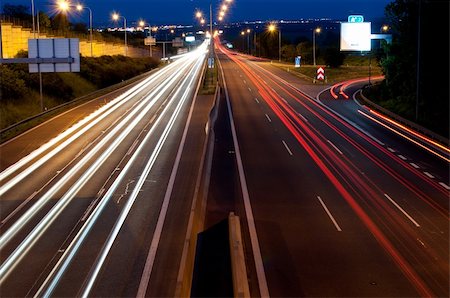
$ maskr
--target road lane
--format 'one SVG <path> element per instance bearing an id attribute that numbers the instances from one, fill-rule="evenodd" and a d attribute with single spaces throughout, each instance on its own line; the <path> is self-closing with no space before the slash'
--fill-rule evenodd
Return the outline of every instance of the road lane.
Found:
<path id="1" fill-rule="evenodd" d="M 249 178 L 249 188 L 254 207 L 258 234 L 261 240 L 263 259 L 277 258 L 275 270 L 265 264 L 271 295 L 280 296 L 318 295 L 323 296 L 351 296 L 355 295 L 404 296 L 428 295 L 434 292 L 438 295 L 447 294 L 448 269 L 448 207 L 446 200 L 448 194 L 441 186 L 423 177 L 412 167 L 403 161 L 397 161 L 388 150 L 369 137 L 358 131 L 282 80 L 251 63 L 232 55 L 227 58 L 222 55 L 226 79 L 230 88 L 234 116 L 243 152 L 244 167 Z M 330 202 L 330 208 L 341 224 L 344 235 L 350 231 L 356 236 L 345 247 L 352 247 L 353 255 L 341 255 L 347 262 L 339 264 L 347 269 L 346 274 L 340 275 L 340 283 L 326 278 L 328 289 L 321 288 L 317 281 L 324 279 L 314 273 L 317 269 L 304 270 L 310 260 L 292 261 L 310 250 L 301 245 L 312 245 L 318 252 L 310 256 L 323 271 L 335 272 L 338 268 L 324 254 L 323 239 L 313 241 L 309 231 L 298 233 L 304 223 L 297 222 L 301 208 L 318 196 Z M 257 155 L 266 156 L 267 148 L 280 144 L 281 140 L 285 140 L 293 154 L 269 152 L 268 166 L 276 177 L 266 177 L 262 171 L 264 167 L 264 156 L 255 161 Z M 401 204 L 421 225 L 420 231 L 386 196 L 386 188 L 395 198 L 402 198 Z M 315 199 L 321 209 L 314 211 L 314 226 L 329 218 Z M 283 170 L 274 166 L 287 157 L 293 159 L 284 166 L 292 169 L 292 174 L 283 176 Z M 265 113 L 271 117 L 273 126 L 278 125 L 275 133 L 255 120 L 264 119 L 266 124 Z M 259 96 L 265 100 L 267 110 L 261 113 L 254 98 Z M 275 210 L 281 197 L 287 197 L 282 201 L 291 208 Z M 261 225 L 265 217 L 274 212 L 270 225 Z M 355 256 L 357 251 L 371 252 L 360 258 Z M 373 281 L 363 280 L 368 274 L 377 276 Z M 241 67 L 240 75 L 236 76 L 236 63 Z M 300 153 L 291 144 L 300 143 Z M 330 193 L 322 194 L 323 188 L 331 188 Z M 248 88 L 258 91 L 259 95 L 251 94 Z M 376 256 L 378 268 L 370 258 Z M 272 117 L 268 110 L 272 110 L 277 116 Z M 300 187 L 302 195 L 295 195 Z M 299 175 L 303 168 L 308 171 Z M 314 161 L 310 166 L 305 161 Z M 266 140 L 261 139 L 264 131 Z M 261 198 L 268 198 L 262 204 Z M 351 218 L 352 224 L 345 224 Z M 309 188 L 313 194 L 307 195 Z M 360 251 L 362 244 L 367 246 Z M 295 283 L 302 286 L 293 287 Z"/>
<path id="2" fill-rule="evenodd" d="M 77 263 L 83 269 L 70 272 L 75 273 L 77 282 L 71 282 L 69 287 L 63 289 L 58 295 L 76 296 L 89 269 L 96 258 L 97 251 L 102 247 L 121 212 L 122 218 L 126 218 L 133 201 L 129 197 L 130 193 L 147 195 L 155 198 L 150 200 L 152 213 L 141 215 L 153 221 L 158 217 L 160 208 L 158 203 L 167 184 L 164 180 L 175 155 L 172 148 L 178 148 L 181 126 L 187 114 L 187 102 L 191 102 L 195 89 L 187 87 L 198 81 L 205 54 L 205 46 L 198 50 L 187 55 L 166 68 L 170 70 L 163 76 L 129 98 L 134 103 L 120 110 L 124 118 L 108 118 L 108 121 L 114 123 L 107 131 L 101 129 L 96 133 L 101 136 L 72 164 L 58 178 L 63 180 L 61 188 L 57 185 L 61 180 L 55 179 L 47 188 L 55 188 L 54 192 L 47 193 L 49 200 L 41 205 L 35 205 L 41 198 L 29 201 L 31 206 L 37 212 L 29 213 L 18 212 L 16 216 L 11 217 L 11 223 L 2 227 L 2 293 L 8 293 L 12 296 L 33 295 L 63 256 L 73 251 L 67 249 L 85 224 L 96 223 L 88 219 L 93 214 L 101 218 L 98 225 L 93 225 L 93 231 L 82 236 L 97 235 L 94 239 L 96 245 L 88 248 L 86 252 L 91 258 Z M 22 178 L 28 182 L 31 176 L 47 173 L 43 162 L 30 176 Z M 151 234 L 152 226 L 139 225 L 141 231 L 147 231 L 141 235 Z M 103 201 L 106 207 L 104 213 L 93 213 L 99 209 Z M 150 158 L 155 167 L 150 176 L 150 164 L 145 161 Z M 74 170 L 73 179 L 64 179 L 69 172 Z M 14 185 L 6 194 L 16 193 Z M 57 159 L 64 155 L 54 155 L 51 160 Z M 116 225 L 116 231 L 120 230 L 123 223 Z M 23 274 L 23 278 L 16 279 L 17 274 Z M 134 242 L 139 250 L 142 244 Z M 130 248 L 130 255 L 137 250 Z M 7 201 L 2 195 L 2 204 Z M 31 210 L 25 206 L 23 212 Z M 147 170 L 142 170 L 147 163 Z M 180 232 L 181 238 L 186 233 Z M 107 194 L 111 200 L 104 198 Z M 61 195 L 62 199 L 54 200 Z M 65 146 L 61 152 L 67 151 Z M 148 219 L 141 222 L 148 223 Z"/>

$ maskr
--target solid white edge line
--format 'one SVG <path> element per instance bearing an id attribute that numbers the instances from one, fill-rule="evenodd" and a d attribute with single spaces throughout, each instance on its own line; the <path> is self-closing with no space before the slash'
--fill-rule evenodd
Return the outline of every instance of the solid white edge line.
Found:
<path id="1" fill-rule="evenodd" d="M 341 232 L 342 230 L 333 216 L 323 201 L 320 196 L 317 196 L 318 199 L 322 206 L 333 223 L 338 232 Z"/>
<path id="2" fill-rule="evenodd" d="M 224 72 L 219 59 L 219 66 L 221 70 L 227 104 L 229 118 L 235 151 L 240 181 L 244 204 L 250 236 L 258 282 L 260 294 L 261 297 L 266 298 L 270 297 L 263 263 L 254 218 L 250 200 L 240 151 L 232 112 L 231 108 L 231 104 L 226 83 Z"/>
<path id="3" fill-rule="evenodd" d="M 384 194 L 385 197 L 396 207 L 417 227 L 421 227 L 420 226 L 409 214 L 394 201 L 388 194 Z"/>

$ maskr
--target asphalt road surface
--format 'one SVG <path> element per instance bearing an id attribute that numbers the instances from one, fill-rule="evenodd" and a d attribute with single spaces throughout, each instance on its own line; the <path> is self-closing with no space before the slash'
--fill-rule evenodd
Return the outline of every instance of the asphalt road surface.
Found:
<path id="1" fill-rule="evenodd" d="M 345 98 L 336 88 L 339 96 L 335 99 L 327 86 L 307 83 L 266 63 L 228 51 L 220 46 L 218 53 L 224 76 L 230 119 L 230 126 L 236 158 L 236 171 L 242 191 L 240 201 L 243 208 L 235 211 L 248 222 L 245 232 L 246 247 L 251 253 L 251 275 L 257 276 L 250 288 L 257 288 L 262 296 L 285 297 L 432 297 L 449 297 L 449 151 L 447 147 L 402 129 L 354 102 L 351 84 L 342 89 L 350 98 Z"/>
<path id="2" fill-rule="evenodd" d="M 113 94 L 74 109 L 6 143 L 1 145 L 0 202 L 1 217 L 0 260 L 0 277 L 1 295 L 5 297 L 18 296 L 173 296 L 177 277 L 194 187 L 201 156 L 207 115 L 206 103 L 196 103 L 194 98 L 205 61 L 206 44 L 179 58 L 120 94 Z"/>

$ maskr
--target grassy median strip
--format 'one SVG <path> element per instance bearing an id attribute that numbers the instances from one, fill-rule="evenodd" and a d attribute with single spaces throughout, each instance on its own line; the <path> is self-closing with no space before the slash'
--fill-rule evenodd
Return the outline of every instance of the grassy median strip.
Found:
<path id="1" fill-rule="evenodd" d="M 217 84 L 218 78 L 218 70 L 216 64 L 215 62 L 213 68 L 206 67 L 205 75 L 204 75 L 202 84 L 200 89 L 199 92 L 200 95 L 213 95 L 215 92 Z"/>

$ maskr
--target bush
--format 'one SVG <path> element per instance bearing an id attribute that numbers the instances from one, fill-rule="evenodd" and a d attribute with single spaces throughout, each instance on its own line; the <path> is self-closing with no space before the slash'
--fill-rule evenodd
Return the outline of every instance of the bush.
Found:
<path id="1" fill-rule="evenodd" d="M 327 48 L 324 55 L 325 64 L 330 67 L 332 68 L 336 68 L 340 67 L 343 63 L 345 58 L 345 54 L 341 53 L 339 49 L 335 48 Z"/>
<path id="2" fill-rule="evenodd" d="M 2 101 L 14 100 L 15 99 L 20 99 L 24 97 L 28 94 L 28 89 L 24 80 L 20 78 L 20 74 L 16 71 L 10 68 L 5 65 L 0 65 L 0 76 L 1 80 L 0 89 L 0 97 Z"/>

